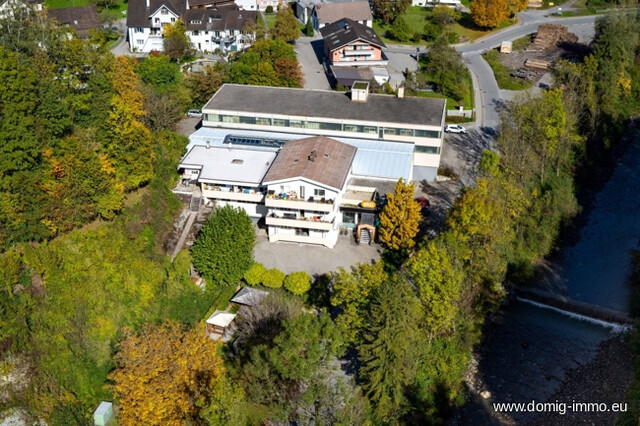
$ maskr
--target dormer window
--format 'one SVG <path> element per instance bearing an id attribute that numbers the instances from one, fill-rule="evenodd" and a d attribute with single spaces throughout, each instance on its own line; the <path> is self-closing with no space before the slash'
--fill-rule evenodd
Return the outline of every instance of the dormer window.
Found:
<path id="1" fill-rule="evenodd" d="M 164 9 L 161 9 L 161 15 L 166 15 L 168 14 L 168 10 L 166 8 L 162 8 Z"/>
<path id="2" fill-rule="evenodd" d="M 193 24 L 201 24 L 201 21 L 199 20 L 191 20 L 190 23 Z"/>

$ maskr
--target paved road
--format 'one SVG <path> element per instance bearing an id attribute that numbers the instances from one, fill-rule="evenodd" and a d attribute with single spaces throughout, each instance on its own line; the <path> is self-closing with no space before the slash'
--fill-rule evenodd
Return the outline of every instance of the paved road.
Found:
<path id="1" fill-rule="evenodd" d="M 295 43 L 294 48 L 304 76 L 304 83 L 303 87 L 306 89 L 330 89 L 329 81 L 323 67 L 321 60 L 323 53 L 323 42 L 318 32 L 312 37 L 300 37 Z"/>

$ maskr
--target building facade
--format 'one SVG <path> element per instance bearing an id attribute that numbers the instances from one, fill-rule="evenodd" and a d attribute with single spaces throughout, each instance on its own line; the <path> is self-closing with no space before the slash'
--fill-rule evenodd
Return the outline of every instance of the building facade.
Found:
<path id="1" fill-rule="evenodd" d="M 219 49 L 222 53 L 245 50 L 255 39 L 255 33 L 247 30 L 255 24 L 257 17 L 257 10 L 242 10 L 233 2 L 196 1 L 192 8 L 188 1 L 183 3 L 176 0 L 129 0 L 127 23 L 130 48 L 131 52 L 140 52 L 163 51 L 163 32 L 164 28 L 175 23 L 179 18 L 183 19 L 187 30 L 186 34 L 190 39 L 194 49 L 204 52 L 213 52 Z M 251 7 L 250 2 L 242 6 Z"/>
<path id="2" fill-rule="evenodd" d="M 382 49 L 387 47 L 372 29 L 347 18 L 345 18 L 324 27 L 320 31 L 323 36 L 325 57 L 331 67 L 357 67 L 386 66 L 389 62 Z"/>

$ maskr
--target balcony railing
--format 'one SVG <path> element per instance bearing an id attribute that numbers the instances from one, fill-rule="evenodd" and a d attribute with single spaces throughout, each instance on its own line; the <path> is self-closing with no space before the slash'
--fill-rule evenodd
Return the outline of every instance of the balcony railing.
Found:
<path id="1" fill-rule="evenodd" d="M 333 224 L 334 220 L 328 221 L 319 219 L 319 217 L 301 217 L 296 219 L 279 217 L 272 214 L 265 218 L 265 224 L 273 226 L 283 226 L 295 228 L 300 228 L 329 231 L 329 230 L 333 229 Z"/>
<path id="2" fill-rule="evenodd" d="M 244 188 L 230 188 L 204 184 L 202 193 L 204 197 L 208 198 L 217 199 L 229 200 L 244 201 L 260 203 L 264 200 L 264 194 L 256 190 Z"/>
<path id="3" fill-rule="evenodd" d="M 309 197 L 306 201 L 295 196 L 292 196 L 288 194 L 282 194 L 267 193 L 265 201 L 265 205 L 268 207 L 274 207 L 289 208 L 301 210 L 307 210 L 325 212 L 332 212 L 334 208 L 334 199 L 329 199 Z"/>

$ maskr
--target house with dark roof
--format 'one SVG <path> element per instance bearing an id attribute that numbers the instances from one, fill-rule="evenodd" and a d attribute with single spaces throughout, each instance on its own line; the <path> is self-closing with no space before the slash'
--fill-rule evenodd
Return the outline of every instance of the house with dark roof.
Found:
<path id="1" fill-rule="evenodd" d="M 265 222 L 268 227 L 269 242 L 283 241 L 319 244 L 331 248 L 336 244 L 341 220 L 340 202 L 344 194 L 356 151 L 355 147 L 324 136 L 316 136 L 287 142 L 280 151 L 273 164 L 263 179 L 263 184 L 267 189 L 265 204 L 268 210 Z"/>
<path id="2" fill-rule="evenodd" d="M 47 16 L 61 25 L 67 26 L 75 29 L 76 33 L 79 37 L 88 37 L 90 31 L 88 30 L 100 28 L 100 21 L 96 6 L 94 5 L 89 5 L 85 6 L 82 6 L 47 10 Z"/>
<path id="3" fill-rule="evenodd" d="M 386 46 L 383 41 L 379 38 L 373 29 L 359 23 L 348 18 L 343 18 L 338 21 L 323 27 L 320 31 L 324 41 L 324 52 L 330 66 L 385 66 L 389 63 L 382 50 Z"/>
<path id="4" fill-rule="evenodd" d="M 174 24 L 178 19 L 182 18 L 187 29 L 187 33 L 194 49 L 204 52 L 213 52 L 219 49 L 222 53 L 245 50 L 255 39 L 255 33 L 246 31 L 256 22 L 257 14 L 256 10 L 241 10 L 236 3 L 227 1 L 179 0 L 129 0 L 127 20 L 129 42 L 131 51 L 143 52 L 160 51 L 164 50 L 163 41 L 163 30 L 166 26 Z M 245 6 L 250 8 L 249 1 Z"/>
<path id="5" fill-rule="evenodd" d="M 348 18 L 368 27 L 372 27 L 373 16 L 368 1 L 344 1 L 346 2 L 322 3 L 316 4 L 312 13 L 311 18 L 314 27 L 317 31 L 324 27 L 340 20 L 344 18 Z"/>

